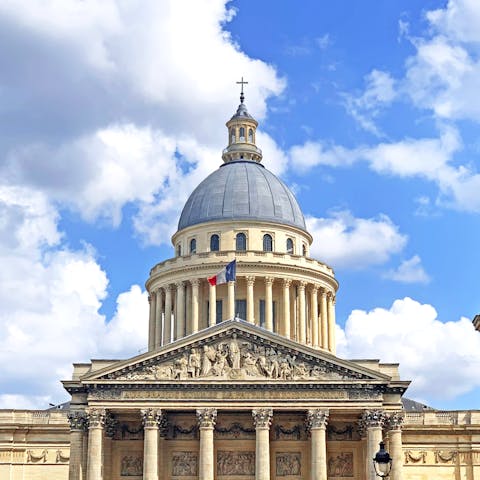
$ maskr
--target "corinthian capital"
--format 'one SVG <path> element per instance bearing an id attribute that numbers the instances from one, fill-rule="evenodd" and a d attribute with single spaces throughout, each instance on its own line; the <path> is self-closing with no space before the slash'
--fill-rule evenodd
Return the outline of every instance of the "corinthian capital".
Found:
<path id="1" fill-rule="evenodd" d="M 160 409 L 149 408 L 147 409 L 141 409 L 142 421 L 145 428 L 153 428 L 157 427 L 162 413 Z"/>
<path id="2" fill-rule="evenodd" d="M 206 408 L 202 409 L 197 409 L 197 417 L 198 423 L 200 428 L 212 428 L 215 426 L 217 414 L 217 410 L 213 408 Z"/>
<path id="3" fill-rule="evenodd" d="M 307 425 L 309 429 L 326 428 L 328 421 L 329 414 L 328 410 L 311 409 L 307 411 Z"/>
<path id="4" fill-rule="evenodd" d="M 86 410 L 88 422 L 88 426 L 90 429 L 95 428 L 103 428 L 105 424 L 106 414 L 106 410 L 103 408 L 90 408 Z"/>
<path id="5" fill-rule="evenodd" d="M 361 422 L 365 428 L 382 427 L 384 425 L 386 418 L 385 412 L 382 410 L 368 410 L 363 413 L 361 420 Z"/>
<path id="6" fill-rule="evenodd" d="M 404 416 L 403 412 L 399 411 L 398 412 L 394 412 L 388 415 L 386 422 L 388 429 L 393 430 L 401 430 L 402 427 L 404 422 Z"/>
<path id="7" fill-rule="evenodd" d="M 254 423 L 256 428 L 268 428 L 270 427 L 273 414 L 273 410 L 266 408 L 264 409 L 254 409 L 252 412 Z"/>
<path id="8" fill-rule="evenodd" d="M 73 412 L 69 412 L 68 415 L 68 420 L 70 425 L 70 429 L 73 430 L 79 430 L 83 431 L 86 430 L 87 424 L 87 420 L 86 415 L 84 411 L 77 411 Z"/>

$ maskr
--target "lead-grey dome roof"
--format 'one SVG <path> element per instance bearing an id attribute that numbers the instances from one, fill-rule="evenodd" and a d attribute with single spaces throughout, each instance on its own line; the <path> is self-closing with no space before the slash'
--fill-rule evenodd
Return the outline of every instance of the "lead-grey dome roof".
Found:
<path id="1" fill-rule="evenodd" d="M 200 183 L 190 196 L 185 205 L 181 214 L 178 225 L 178 231 L 193 225 L 206 222 L 232 220 L 246 220 L 274 222 L 294 226 L 306 231 L 304 217 L 294 196 L 285 184 L 272 173 L 256 162 L 241 160 L 226 163 Z"/>

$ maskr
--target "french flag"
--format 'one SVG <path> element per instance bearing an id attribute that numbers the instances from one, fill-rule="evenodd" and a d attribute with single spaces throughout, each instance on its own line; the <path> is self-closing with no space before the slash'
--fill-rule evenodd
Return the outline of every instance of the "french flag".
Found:
<path id="1" fill-rule="evenodd" d="M 236 260 L 229 263 L 219 272 L 215 276 L 208 278 L 208 282 L 213 286 L 225 283 L 236 280 Z"/>

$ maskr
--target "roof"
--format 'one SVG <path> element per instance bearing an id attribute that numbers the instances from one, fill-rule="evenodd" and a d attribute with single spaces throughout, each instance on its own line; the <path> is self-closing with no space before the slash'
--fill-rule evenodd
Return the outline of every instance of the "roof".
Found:
<path id="1" fill-rule="evenodd" d="M 234 220 L 261 221 L 278 223 L 297 227 L 306 231 L 305 220 L 298 203 L 293 194 L 284 183 L 262 165 L 254 161 L 246 160 L 227 162 L 200 183 L 188 199 L 181 214 L 178 225 L 178 231 L 193 225 L 208 222 Z"/>

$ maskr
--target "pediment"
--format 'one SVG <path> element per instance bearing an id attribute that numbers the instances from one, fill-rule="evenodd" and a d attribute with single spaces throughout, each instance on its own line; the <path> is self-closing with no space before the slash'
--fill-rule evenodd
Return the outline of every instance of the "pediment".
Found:
<path id="1" fill-rule="evenodd" d="M 135 357 L 82 377 L 82 383 L 104 382 L 109 383 L 167 383 L 178 382 L 182 383 L 249 382 L 321 382 L 371 381 L 387 383 L 390 377 L 339 358 L 329 353 L 308 347 L 258 327 L 239 320 L 231 320 L 178 340 L 155 351 Z"/>

